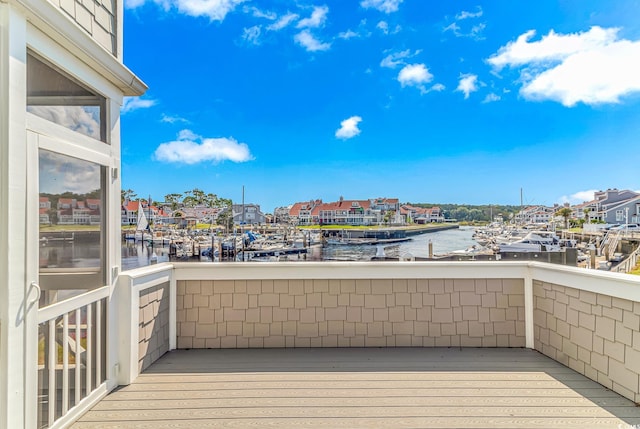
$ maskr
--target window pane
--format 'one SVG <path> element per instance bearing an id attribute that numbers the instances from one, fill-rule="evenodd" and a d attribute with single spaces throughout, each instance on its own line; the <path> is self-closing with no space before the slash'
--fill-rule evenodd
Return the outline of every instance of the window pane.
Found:
<path id="1" fill-rule="evenodd" d="M 92 138 L 106 142 L 106 98 L 92 92 L 39 59 L 32 55 L 27 55 L 27 111 L 45 119 Z"/>
<path id="2" fill-rule="evenodd" d="M 39 200 L 40 246 L 39 250 L 40 284 L 44 294 L 41 306 L 52 304 L 91 289 L 105 285 L 104 253 L 105 233 L 103 212 L 105 213 L 106 168 L 97 164 L 40 149 L 39 154 Z"/>

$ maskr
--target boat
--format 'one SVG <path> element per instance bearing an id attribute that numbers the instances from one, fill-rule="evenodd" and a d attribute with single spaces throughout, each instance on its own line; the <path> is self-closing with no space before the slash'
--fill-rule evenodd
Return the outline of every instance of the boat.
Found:
<path id="1" fill-rule="evenodd" d="M 540 252 L 544 251 L 548 252 L 559 251 L 561 250 L 560 240 L 554 232 L 550 231 L 531 231 L 523 238 L 519 240 L 507 243 L 498 244 L 499 252 Z"/>
<path id="2" fill-rule="evenodd" d="M 135 241 L 147 241 L 152 240 L 152 236 L 149 232 L 149 224 L 141 204 L 139 204 L 138 212 L 138 216 L 136 228 L 134 236 Z"/>

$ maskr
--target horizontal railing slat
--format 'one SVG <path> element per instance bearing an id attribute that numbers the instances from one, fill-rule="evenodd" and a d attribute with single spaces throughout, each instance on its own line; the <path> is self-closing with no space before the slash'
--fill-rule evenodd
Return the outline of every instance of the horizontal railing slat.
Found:
<path id="1" fill-rule="evenodd" d="M 40 324 L 68 313 L 109 296 L 110 290 L 109 285 L 101 287 L 63 301 L 43 308 L 38 310 L 38 323 Z"/>

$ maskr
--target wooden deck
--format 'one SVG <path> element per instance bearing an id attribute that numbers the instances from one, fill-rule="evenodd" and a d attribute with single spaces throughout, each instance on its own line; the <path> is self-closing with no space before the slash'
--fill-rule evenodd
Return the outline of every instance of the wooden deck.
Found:
<path id="1" fill-rule="evenodd" d="M 640 427 L 640 408 L 628 400 L 535 351 L 523 349 L 390 348 L 386 349 L 312 349 L 192 350 L 170 352 L 153 365 L 131 385 L 110 394 L 77 422 L 72 428 L 235 428 L 258 427 L 291 428 L 585 428 L 631 429 Z"/>

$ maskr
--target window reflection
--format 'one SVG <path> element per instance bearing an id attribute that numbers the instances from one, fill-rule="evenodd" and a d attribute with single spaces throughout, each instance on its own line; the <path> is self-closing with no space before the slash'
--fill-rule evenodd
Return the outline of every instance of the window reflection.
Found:
<path id="1" fill-rule="evenodd" d="M 40 285 L 45 292 L 40 306 L 51 304 L 105 284 L 104 254 L 105 232 L 104 224 L 106 177 L 106 168 L 97 164 L 40 149 L 39 154 L 39 234 L 40 244 L 39 251 Z"/>
<path id="2" fill-rule="evenodd" d="M 87 136 L 106 142 L 106 98 L 92 92 L 34 56 L 30 54 L 27 57 L 27 111 L 42 118 L 50 121 Z"/>

